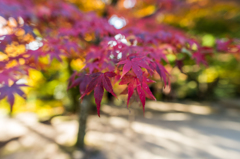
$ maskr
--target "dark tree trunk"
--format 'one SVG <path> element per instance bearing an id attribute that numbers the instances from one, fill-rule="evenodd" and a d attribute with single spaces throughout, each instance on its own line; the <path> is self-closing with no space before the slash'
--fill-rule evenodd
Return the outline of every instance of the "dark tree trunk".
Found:
<path id="1" fill-rule="evenodd" d="M 90 110 L 92 105 L 91 100 L 91 98 L 92 94 L 89 95 L 84 97 L 82 101 L 82 102 L 78 99 L 79 93 L 78 88 L 72 88 L 69 90 L 69 94 L 71 101 L 71 106 L 70 111 L 74 113 L 78 113 L 78 121 L 79 125 L 77 137 L 77 141 L 75 145 L 77 149 L 84 150 L 85 145 L 84 140 L 84 139 L 86 132 L 86 126 L 89 110 Z M 70 65 L 71 61 L 71 59 L 68 59 L 68 70 L 71 75 L 74 72 Z"/>
<path id="2" fill-rule="evenodd" d="M 85 146 L 84 139 L 86 132 L 87 119 L 88 117 L 89 111 L 91 108 L 91 95 L 88 95 L 87 97 L 86 95 L 80 104 L 80 108 L 78 118 L 79 126 L 77 138 L 76 147 L 79 149 L 84 150 Z"/>
<path id="3" fill-rule="evenodd" d="M 79 110 L 79 99 L 78 101 L 79 93 L 79 88 L 77 87 L 73 88 L 72 88 L 68 90 L 68 94 L 71 101 L 71 104 L 67 107 L 68 111 L 72 112 L 73 113 L 77 113 Z M 68 60 L 68 68 L 67 68 L 70 75 L 71 75 L 75 72 L 74 71 L 71 67 L 71 63 L 72 59 L 68 59 L 67 62 Z"/>

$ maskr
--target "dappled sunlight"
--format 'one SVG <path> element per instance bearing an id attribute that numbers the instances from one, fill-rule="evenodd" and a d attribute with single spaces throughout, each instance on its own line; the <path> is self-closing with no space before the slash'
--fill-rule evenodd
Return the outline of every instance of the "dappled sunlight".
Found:
<path id="1" fill-rule="evenodd" d="M 107 105 L 103 105 L 102 109 L 100 110 L 102 111 L 109 114 L 114 115 L 112 116 L 119 115 L 125 115 L 129 114 L 129 110 L 126 108 L 121 108 L 123 107 L 120 108 L 114 107 Z"/>
<path id="2" fill-rule="evenodd" d="M 206 114 L 202 116 L 192 114 L 180 113 L 154 113 L 146 112 L 146 114 L 151 115 L 151 118 L 142 118 L 138 116 L 135 121 L 130 122 L 130 120 L 126 118 L 114 117 L 107 117 L 103 115 L 98 121 L 94 116 L 90 117 L 88 133 L 85 141 L 90 145 L 95 146 L 108 154 L 110 150 L 115 152 L 113 153 L 120 154 L 125 158 L 139 158 L 143 157 L 152 158 L 197 158 L 200 156 L 206 158 L 239 158 L 240 154 L 239 149 L 240 145 L 239 140 L 240 137 L 238 133 L 235 133 L 231 127 L 237 127 L 236 122 L 231 121 L 227 118 L 220 115 L 210 115 Z M 181 104 L 186 107 L 189 105 Z M 129 145 L 126 147 L 121 145 Z M 109 134 L 106 136 L 103 134 Z"/>
<path id="3" fill-rule="evenodd" d="M 100 118 L 95 115 L 90 115 L 87 125 L 87 130 L 85 141 L 87 147 L 91 147 L 101 151 L 105 158 L 115 158 L 120 155 L 122 159 L 144 159 L 149 158 L 153 159 L 192 158 L 199 158 L 199 156 L 210 159 L 219 158 L 240 158 L 240 147 L 239 122 L 239 117 L 232 119 L 229 115 L 213 114 L 198 115 L 201 113 L 193 113 L 189 107 L 197 107 L 200 112 L 202 107 L 206 110 L 207 106 L 201 106 L 190 104 L 164 103 L 155 102 L 160 107 L 150 106 L 154 103 L 148 102 L 145 117 L 140 113 L 138 113 L 139 109 L 131 106 L 131 114 L 127 108 L 104 105 L 102 111 L 106 114 L 101 114 Z M 30 113 L 20 114 L 12 119 L 2 116 L 0 126 L 0 145 L 4 142 L 4 146 L 1 150 L 3 155 L 6 156 L 20 152 L 25 152 L 24 148 L 31 152 L 36 148 L 41 150 L 41 154 L 37 152 L 36 156 L 40 157 L 53 155 L 55 158 L 69 159 L 69 154 L 64 149 L 64 147 L 74 145 L 76 138 L 78 128 L 78 124 L 75 117 L 65 116 L 61 116 L 53 117 L 49 124 L 38 123 L 37 115 Z M 82 151 L 73 151 L 73 156 L 83 157 Z M 175 105 L 179 105 L 181 109 L 175 109 Z M 110 113 L 115 115 L 109 115 Z"/>
<path id="4" fill-rule="evenodd" d="M 187 114 L 181 113 L 168 113 L 161 115 L 160 119 L 161 118 L 163 120 L 174 121 L 189 120 L 191 119 L 191 116 Z"/>
<path id="5" fill-rule="evenodd" d="M 114 134 L 101 132 L 91 131 L 89 131 L 86 136 L 86 143 L 89 144 L 94 144 L 94 146 L 96 142 L 97 146 L 99 144 L 103 146 L 104 146 L 104 143 L 102 142 L 109 142 L 111 143 L 116 142 L 116 136 Z"/>
<path id="6" fill-rule="evenodd" d="M 24 114 L 19 114 L 16 116 L 16 120 L 17 119 L 21 122 L 22 122 L 27 125 L 29 126 L 34 125 L 38 123 L 38 120 L 36 114 L 32 113 L 22 113 Z"/>
<path id="7" fill-rule="evenodd" d="M 185 104 L 175 103 L 153 102 L 147 102 L 146 105 L 145 119 L 140 108 L 136 104 L 129 108 L 117 106 L 103 105 L 101 111 L 103 113 L 100 118 L 94 115 L 89 117 L 86 137 L 85 140 L 87 146 L 98 149 L 109 158 L 114 158 L 117 156 L 122 156 L 122 158 L 135 158 L 139 159 L 152 158 L 186 158 L 186 156 L 193 158 L 204 156 L 207 158 L 225 158 L 229 156 L 232 158 L 238 158 L 240 154 L 239 146 L 240 148 L 239 138 L 240 126 L 235 117 L 233 121 L 228 114 L 224 115 L 211 114 L 217 111 L 206 105 L 201 105 L 194 103 Z M 50 125 L 43 124 L 38 122 L 38 116 L 33 113 L 21 113 L 11 120 L 5 116 L 1 116 L 0 127 L 0 143 L 5 143 L 2 150 L 3 154 L 7 156 L 16 152 L 22 152 L 24 148 L 30 150 L 36 147 L 36 142 L 43 141 L 37 148 L 43 150 L 43 156 L 52 154 L 57 155 L 57 152 L 62 152 L 58 155 L 64 159 L 68 159 L 68 154 L 62 150 L 61 146 L 72 146 L 76 141 L 76 137 L 78 128 L 78 124 L 75 117 L 63 116 L 55 117 L 50 121 Z M 76 152 L 75 156 L 82 156 L 82 154 Z"/>
<path id="8" fill-rule="evenodd" d="M 211 127 L 223 129 L 229 129 L 233 130 L 238 131 L 240 132 L 240 123 L 237 121 L 227 121 L 221 120 L 221 124 L 219 124 L 219 121 L 215 121 L 208 119 L 201 119 L 203 120 L 199 121 L 199 124 L 209 127 Z M 238 116 L 239 118 L 239 113 Z"/>
<path id="9" fill-rule="evenodd" d="M 169 112 L 181 112 L 195 114 L 204 115 L 208 115 L 215 112 L 216 110 L 212 107 L 201 105 L 188 104 L 172 103 L 168 103 L 156 101 L 147 101 L 146 104 L 145 111 L 146 109 L 145 116 L 146 118 L 150 118 L 154 115 L 150 111 Z M 127 108 L 119 107 L 115 107 L 107 105 L 103 105 L 102 109 L 100 110 L 103 111 L 105 113 L 113 115 L 132 115 L 140 110 L 139 108 L 134 106 L 132 107 Z M 185 114 L 181 114 L 179 113 L 177 114 L 167 114 L 163 116 L 161 116 L 161 119 L 172 120 L 179 120 L 190 119 L 190 117 Z"/>
<path id="10" fill-rule="evenodd" d="M 58 131 L 53 129 L 53 127 L 38 122 L 37 116 L 32 113 L 27 113 L 23 114 L 19 114 L 16 118 L 11 119 L 7 117 L 1 119 L 0 130 L 0 144 L 1 158 L 30 158 L 34 159 L 43 158 L 48 158 L 55 159 L 53 158 L 64 159 L 70 159 L 69 155 L 63 151 L 61 146 L 57 144 L 54 140 L 54 136 L 61 136 L 62 134 L 57 135 Z"/>
<path id="11" fill-rule="evenodd" d="M 4 152 L 5 151 L 8 153 L 12 153 L 20 149 L 21 148 L 21 144 L 17 141 L 12 141 L 7 144 L 6 145 L 4 148 Z"/>
<path id="12" fill-rule="evenodd" d="M 158 102 L 152 101 L 150 101 L 146 103 L 146 109 L 148 108 L 153 110 L 162 111 L 177 111 L 186 112 L 194 114 L 206 115 L 210 114 L 214 112 L 214 109 L 208 106 L 202 106 L 190 104 L 171 103 Z"/>
<path id="13" fill-rule="evenodd" d="M 55 137 L 57 143 L 64 145 L 70 145 L 68 146 L 74 145 L 76 138 L 77 134 L 78 122 L 75 120 L 69 120 L 65 121 L 59 117 L 55 117 L 52 121 L 53 126 L 59 135 Z M 58 119 L 59 118 L 61 119 Z"/>
<path id="14" fill-rule="evenodd" d="M 1 118 L 0 123 L 0 140 L 3 141 L 8 140 L 15 137 L 21 136 L 27 133 L 28 131 L 25 127 L 21 125 L 15 120 L 11 119 Z"/>
<path id="15" fill-rule="evenodd" d="M 130 123 L 129 122 L 128 120 L 118 117 L 110 117 L 109 120 L 109 122 L 111 125 L 112 126 L 115 128 L 121 129 L 126 128 L 128 127 Z"/>
<path id="16" fill-rule="evenodd" d="M 154 127 L 156 126 L 151 126 L 137 122 L 136 122 L 132 124 L 132 129 L 136 132 L 140 134 L 154 136 L 160 139 L 164 139 L 171 140 L 171 141 L 179 143 L 183 146 L 187 146 L 192 147 L 199 150 L 208 152 L 210 154 L 215 157 L 222 158 L 220 157 L 228 158 L 226 157 L 237 158 L 240 154 L 240 153 L 231 150 L 227 150 L 223 148 L 219 148 L 219 147 L 214 145 L 208 142 L 210 141 L 216 142 L 210 138 L 207 139 L 209 140 L 202 140 L 202 138 L 197 137 L 199 136 L 203 136 L 199 133 L 194 134 L 196 135 L 190 137 L 189 138 L 187 134 L 182 134 L 178 132 L 162 128 Z M 169 146 L 166 144 L 162 144 L 160 140 L 161 146 L 164 146 L 162 147 Z M 221 139 L 219 138 L 217 142 L 221 143 Z M 183 149 L 179 149 L 179 153 L 183 151 Z M 240 146 L 240 144 L 237 145 Z M 223 141 L 222 144 L 224 143 Z"/>

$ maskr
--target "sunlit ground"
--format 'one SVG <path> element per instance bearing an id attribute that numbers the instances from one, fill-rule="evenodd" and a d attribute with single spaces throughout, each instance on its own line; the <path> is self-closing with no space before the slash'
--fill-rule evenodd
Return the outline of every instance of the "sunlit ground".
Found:
<path id="1" fill-rule="evenodd" d="M 78 124 L 75 116 L 62 116 L 54 117 L 50 123 L 39 123 L 36 115 L 32 113 L 22 113 L 11 119 L 5 115 L 2 115 L 0 121 L 0 159 L 68 159 L 72 158 L 79 159 L 83 158 L 98 159 L 195 159 L 201 158 L 212 159 L 240 159 L 240 112 L 236 109 L 225 109 L 216 103 L 211 107 L 206 104 L 191 103 L 189 104 L 167 103 L 155 102 L 148 102 L 144 118 L 141 109 L 136 106 L 129 109 L 123 107 L 103 106 L 100 119 L 97 115 L 91 115 L 88 121 L 88 125 L 86 138 L 87 150 L 85 154 L 80 151 L 74 151 L 71 147 L 76 140 L 77 129 Z"/>

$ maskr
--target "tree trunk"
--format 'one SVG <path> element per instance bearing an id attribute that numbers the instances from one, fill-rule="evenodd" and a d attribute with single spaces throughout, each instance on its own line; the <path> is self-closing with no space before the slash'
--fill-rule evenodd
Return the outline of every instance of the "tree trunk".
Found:
<path id="1" fill-rule="evenodd" d="M 78 118 L 79 126 L 77 139 L 76 146 L 79 149 L 84 150 L 85 146 L 84 139 L 86 132 L 86 127 L 88 114 L 91 107 L 91 94 L 89 95 L 84 97 L 82 103 L 80 103 L 80 108 Z"/>
<path id="2" fill-rule="evenodd" d="M 78 98 L 79 94 L 79 89 L 78 87 L 76 88 L 72 88 L 68 90 L 68 95 L 71 101 L 70 105 L 67 107 L 66 107 L 68 111 L 73 112 L 71 113 L 75 113 L 79 112 L 79 102 Z M 68 65 L 67 69 L 68 69 L 69 74 L 71 75 L 75 72 L 74 71 L 71 67 L 71 63 L 72 59 L 67 59 Z"/>

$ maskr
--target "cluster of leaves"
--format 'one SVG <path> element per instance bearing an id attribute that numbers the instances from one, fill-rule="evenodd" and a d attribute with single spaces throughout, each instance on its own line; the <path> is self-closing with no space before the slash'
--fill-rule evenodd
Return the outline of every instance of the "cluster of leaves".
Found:
<path id="1" fill-rule="evenodd" d="M 148 86 L 156 80 L 156 73 L 163 81 L 165 86 L 170 84 L 170 75 L 165 67 L 168 62 L 166 55 L 171 54 L 177 57 L 176 65 L 180 70 L 184 64 L 184 59 L 190 57 L 199 64 L 203 64 L 207 65 L 206 56 L 212 53 L 214 49 L 207 47 L 202 47 L 199 42 L 186 35 L 182 32 L 170 27 L 158 24 L 155 14 L 147 18 L 133 19 L 134 23 L 130 23 L 122 29 L 118 30 L 108 23 L 107 18 L 102 18 L 97 16 L 93 13 L 86 13 L 82 12 L 74 6 L 63 1 L 55 0 L 50 1 L 38 0 L 33 1 L 23 0 L 1 0 L 0 5 L 1 12 L 0 16 L 7 21 L 1 30 L 8 30 L 6 34 L 0 37 L 0 51 L 7 56 L 0 63 L 0 99 L 7 98 L 11 106 L 15 103 L 13 94 L 16 93 L 22 96 L 24 93 L 18 88 L 26 85 L 17 84 L 17 81 L 27 75 L 29 69 L 46 69 L 54 58 L 60 61 L 67 59 L 85 59 L 85 67 L 79 72 L 74 72 L 69 80 L 69 89 L 78 86 L 82 98 L 94 90 L 95 101 L 97 105 L 98 114 L 100 117 L 100 107 L 104 89 L 116 97 L 112 87 L 112 82 L 128 86 L 121 94 L 128 94 L 128 103 L 133 94 L 137 94 L 142 104 L 144 110 L 146 97 L 150 99 L 155 99 Z M 228 42 L 218 41 L 217 49 L 223 51 L 229 51 L 234 45 L 234 51 L 238 45 Z M 21 45 L 25 46 L 25 50 L 21 53 L 12 55 L 7 48 L 13 45 Z M 48 57 L 48 64 L 42 62 L 41 57 Z M 34 48 L 29 47 L 34 43 L 38 46 Z M 15 62 L 14 66 L 11 65 Z"/>
<path id="2" fill-rule="evenodd" d="M 217 50 L 221 52 L 226 52 L 234 54 L 239 54 L 240 52 L 240 46 L 239 42 L 240 43 L 239 39 L 230 39 L 226 40 L 217 40 L 216 42 L 217 46 Z"/>

